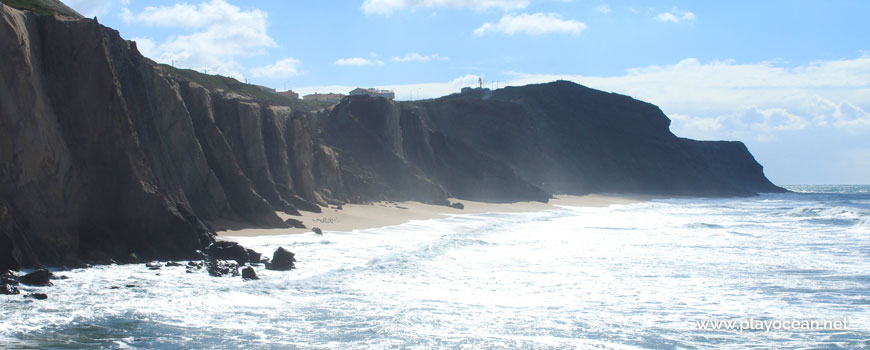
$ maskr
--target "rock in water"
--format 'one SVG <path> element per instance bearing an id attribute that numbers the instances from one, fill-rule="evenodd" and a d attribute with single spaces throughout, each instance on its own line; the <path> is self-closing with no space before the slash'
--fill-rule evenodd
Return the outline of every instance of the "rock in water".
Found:
<path id="1" fill-rule="evenodd" d="M 249 263 L 254 264 L 259 263 L 261 260 L 261 254 L 251 249 L 247 249 L 247 251 L 249 259 Z"/>
<path id="2" fill-rule="evenodd" d="M 255 280 L 259 279 L 254 268 L 249 266 L 245 267 L 242 271 L 242 278 L 245 280 Z"/>
<path id="3" fill-rule="evenodd" d="M 31 298 L 39 300 L 44 300 L 48 298 L 47 294 L 41 293 L 30 293 L 24 296 L 26 298 Z"/>
<path id="4" fill-rule="evenodd" d="M 248 250 L 242 246 L 235 242 L 225 241 L 217 241 L 204 250 L 212 259 L 229 260 L 235 260 L 240 266 L 250 261 Z"/>
<path id="5" fill-rule="evenodd" d="M 50 286 L 53 284 L 50 282 L 51 274 L 48 270 L 44 269 L 39 269 L 18 278 L 18 281 L 23 284 L 33 286 Z"/>
<path id="6" fill-rule="evenodd" d="M 19 289 L 16 286 L 7 284 L 0 284 L 0 295 L 16 295 L 20 293 Z"/>
<path id="7" fill-rule="evenodd" d="M 316 227 L 315 227 L 311 230 L 315 233 L 319 235 L 323 235 L 323 232 L 320 228 Z"/>
<path id="8" fill-rule="evenodd" d="M 460 209 L 460 210 L 464 209 L 464 204 L 463 204 L 459 202 L 454 202 L 449 205 L 449 206 L 456 209 Z"/>
<path id="9" fill-rule="evenodd" d="M 291 227 L 294 228 L 306 228 L 302 221 L 296 219 L 288 218 L 288 219 L 284 221 Z"/>
<path id="10" fill-rule="evenodd" d="M 274 253 L 271 262 L 266 265 L 267 269 L 282 271 L 287 271 L 295 268 L 295 254 L 283 248 L 284 247 L 279 247 Z"/>
<path id="11" fill-rule="evenodd" d="M 218 277 L 222 277 L 228 275 L 238 276 L 239 272 L 238 265 L 232 262 L 227 262 L 219 260 L 211 260 L 206 262 L 206 267 L 208 272 L 211 276 Z"/>
<path id="12" fill-rule="evenodd" d="M 0 277 L 0 284 L 7 285 L 11 285 L 15 286 L 20 285 L 16 276 L 11 274 L 12 273 L 6 273 L 1 276 Z"/>

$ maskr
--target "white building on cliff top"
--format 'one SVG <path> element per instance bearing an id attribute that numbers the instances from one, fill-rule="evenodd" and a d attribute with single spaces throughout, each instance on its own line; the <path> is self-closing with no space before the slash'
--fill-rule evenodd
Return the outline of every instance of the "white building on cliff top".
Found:
<path id="1" fill-rule="evenodd" d="M 380 90 L 376 88 L 371 88 L 367 89 L 363 88 L 357 88 L 349 92 L 349 96 L 355 96 L 364 95 L 376 97 L 384 97 L 390 99 L 395 99 L 395 93 L 390 90 Z"/>

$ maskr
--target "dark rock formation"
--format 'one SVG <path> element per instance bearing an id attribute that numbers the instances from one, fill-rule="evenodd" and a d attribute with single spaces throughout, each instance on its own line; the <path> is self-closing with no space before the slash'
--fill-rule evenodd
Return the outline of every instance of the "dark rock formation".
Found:
<path id="1" fill-rule="evenodd" d="M 284 247 L 279 247 L 274 253 L 272 258 L 270 262 L 266 263 L 266 268 L 271 270 L 286 271 L 293 269 L 295 269 L 295 254 L 283 248 Z"/>
<path id="2" fill-rule="evenodd" d="M 553 193 L 629 192 L 668 195 L 728 196 L 783 191 L 765 178 L 761 167 L 742 143 L 693 141 L 676 137 L 668 130 L 670 121 L 653 105 L 620 95 L 610 94 L 563 81 L 493 91 L 475 89 L 437 99 L 408 103 L 363 96 L 350 97 L 335 106 L 320 110 L 249 92 L 248 85 L 233 80 L 160 65 L 140 55 L 134 42 L 123 40 L 116 31 L 75 15 L 41 15 L 0 4 L 0 271 L 42 266 L 115 261 L 125 262 L 201 258 L 197 252 L 211 246 L 216 238 L 208 223 L 230 221 L 257 227 L 288 227 L 275 211 L 296 215 L 301 211 L 321 212 L 321 206 L 382 200 L 412 200 L 449 206 L 448 197 L 498 202 L 548 200 Z M 39 0 L 48 13 L 64 11 L 55 0 Z M 241 248 L 227 247 L 239 264 L 259 259 L 244 258 Z"/>
<path id="3" fill-rule="evenodd" d="M 302 221 L 296 219 L 288 218 L 288 219 L 284 221 L 288 224 L 287 225 L 293 228 L 306 228 L 306 227 Z"/>
<path id="4" fill-rule="evenodd" d="M 209 260 L 204 263 L 208 274 L 215 277 L 221 277 L 229 275 L 235 276 L 239 276 L 239 265 L 233 262 L 229 262 L 222 260 Z"/>
<path id="5" fill-rule="evenodd" d="M 16 295 L 20 294 L 20 291 L 17 286 L 8 284 L 0 284 L 0 295 Z"/>
<path id="6" fill-rule="evenodd" d="M 52 275 L 48 270 L 44 269 L 39 269 L 22 276 L 18 277 L 18 281 L 22 284 L 33 286 L 51 286 L 52 284 L 50 280 Z"/>
<path id="7" fill-rule="evenodd" d="M 43 293 L 30 293 L 23 296 L 26 298 L 30 298 L 38 300 L 45 300 L 48 298 L 47 294 Z"/>
<path id="8" fill-rule="evenodd" d="M 0 277 L 0 295 L 16 295 L 20 293 L 18 287 L 19 283 L 16 277 L 9 273 L 3 273 Z"/>
<path id="9" fill-rule="evenodd" d="M 203 250 L 211 259 L 230 260 L 235 260 L 239 265 L 243 265 L 249 262 L 259 262 L 260 254 L 252 250 L 243 247 L 236 242 L 226 241 L 217 241 Z M 251 256 L 252 252 L 255 256 Z"/>
<path id="10" fill-rule="evenodd" d="M 460 210 L 464 209 L 464 204 L 463 204 L 460 202 L 451 202 L 449 206 L 456 209 L 460 209 Z"/>
<path id="11" fill-rule="evenodd" d="M 243 279 L 246 280 L 255 280 L 259 279 L 254 268 L 249 266 L 243 269 L 241 274 Z"/>
<path id="12" fill-rule="evenodd" d="M 253 264 L 259 263 L 261 259 L 261 253 L 255 251 L 251 249 L 246 249 L 248 257 L 248 263 Z"/>
<path id="13" fill-rule="evenodd" d="M 322 229 L 318 228 L 319 227 L 315 227 L 311 230 L 316 234 L 321 235 L 323 235 L 323 233 Z"/>

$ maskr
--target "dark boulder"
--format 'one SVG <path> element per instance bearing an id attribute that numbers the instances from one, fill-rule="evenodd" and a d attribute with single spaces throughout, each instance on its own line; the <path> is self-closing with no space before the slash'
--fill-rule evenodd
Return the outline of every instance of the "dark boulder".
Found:
<path id="1" fill-rule="evenodd" d="M 52 274 L 48 270 L 44 269 L 39 269 L 18 278 L 18 281 L 23 284 L 33 286 L 51 286 L 52 284 L 50 281 Z"/>
<path id="2" fill-rule="evenodd" d="M 159 262 L 150 262 L 145 264 L 148 269 L 153 270 L 160 270 L 162 266 Z"/>
<path id="3" fill-rule="evenodd" d="M 235 260 L 240 266 L 250 261 L 248 250 L 236 242 L 224 241 L 217 241 L 203 251 L 212 259 L 227 260 Z"/>
<path id="4" fill-rule="evenodd" d="M 459 202 L 451 202 L 449 206 L 456 209 L 460 209 L 460 210 L 464 209 L 464 204 L 463 204 Z"/>
<path id="5" fill-rule="evenodd" d="M 284 221 L 292 228 L 302 228 L 302 229 L 306 228 L 302 221 L 295 219 L 289 218 Z"/>
<path id="6" fill-rule="evenodd" d="M 266 268 L 271 270 L 286 271 L 293 269 L 295 269 L 295 254 L 287 250 L 280 246 L 274 253 L 270 263 L 266 263 Z"/>
<path id="7" fill-rule="evenodd" d="M 243 279 L 246 280 L 255 280 L 259 279 L 254 268 L 249 266 L 242 269 L 242 270 L 241 274 Z"/>
<path id="8" fill-rule="evenodd" d="M 208 273 L 212 276 L 217 277 L 221 277 L 229 275 L 235 276 L 239 276 L 239 266 L 233 262 L 229 262 L 220 260 L 210 260 L 205 263 Z"/>
<path id="9" fill-rule="evenodd" d="M 169 261 L 171 262 L 167 262 L 165 266 L 168 267 L 174 267 L 183 266 L 183 264 L 173 261 Z"/>
<path id="10" fill-rule="evenodd" d="M 262 256 L 261 253 L 255 251 L 251 249 L 247 249 L 248 259 L 249 257 L 249 263 L 254 264 L 260 262 Z"/>
<path id="11" fill-rule="evenodd" d="M 319 228 L 318 227 L 314 227 L 312 230 L 315 234 L 322 235 L 323 235 L 323 231 Z"/>
<path id="12" fill-rule="evenodd" d="M 47 294 L 41 293 L 30 293 L 24 296 L 26 298 L 31 298 L 39 300 L 44 300 L 48 298 Z"/>

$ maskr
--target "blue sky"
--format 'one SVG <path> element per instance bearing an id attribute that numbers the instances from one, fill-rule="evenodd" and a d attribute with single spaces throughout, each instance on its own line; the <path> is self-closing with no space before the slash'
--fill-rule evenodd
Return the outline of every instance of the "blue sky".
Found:
<path id="1" fill-rule="evenodd" d="M 870 50 L 870 25 L 866 24 L 870 6 L 868 1 L 751 1 L 707 2 L 692 1 L 450 0 L 248 1 L 230 0 L 145 1 L 67 0 L 68 4 L 88 16 L 98 16 L 101 23 L 119 30 L 124 38 L 136 40 L 141 51 L 152 59 L 182 67 L 233 76 L 253 83 L 300 92 L 346 92 L 357 86 L 395 89 L 399 100 L 438 97 L 476 83 L 477 76 L 483 75 L 488 86 L 519 85 L 565 79 L 599 89 L 621 93 L 659 105 L 673 121 L 672 130 L 679 136 L 710 140 L 735 139 L 745 142 L 773 181 L 779 184 L 824 183 L 870 183 Z"/>

